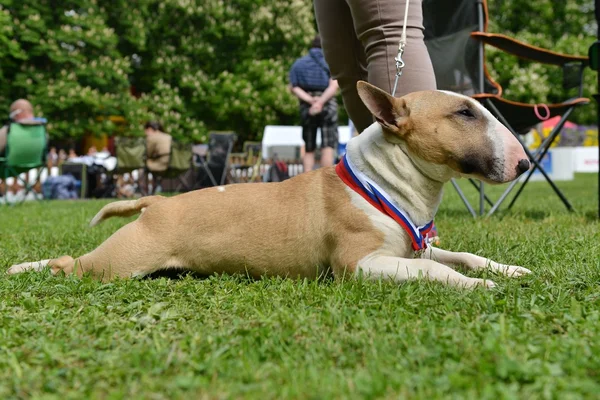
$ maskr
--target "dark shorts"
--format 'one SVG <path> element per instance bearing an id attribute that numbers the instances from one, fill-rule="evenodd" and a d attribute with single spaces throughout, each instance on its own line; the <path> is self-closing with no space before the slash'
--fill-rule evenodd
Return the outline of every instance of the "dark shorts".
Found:
<path id="1" fill-rule="evenodd" d="M 300 101 L 300 114 L 303 131 L 303 139 L 305 143 L 305 151 L 310 153 L 315 151 L 316 147 L 317 129 L 321 127 L 321 148 L 330 147 L 336 150 L 338 143 L 338 109 L 336 100 L 334 97 L 324 105 L 321 113 L 317 115 L 309 115 L 310 104 Z M 313 96 L 318 96 L 322 92 L 307 92 Z"/>

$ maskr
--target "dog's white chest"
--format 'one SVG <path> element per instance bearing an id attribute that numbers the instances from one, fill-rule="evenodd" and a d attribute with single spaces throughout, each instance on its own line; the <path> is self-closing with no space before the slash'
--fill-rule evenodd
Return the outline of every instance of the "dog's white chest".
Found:
<path id="1" fill-rule="evenodd" d="M 374 207 L 370 204 L 360 195 L 353 190 L 347 187 L 345 189 L 350 196 L 352 205 L 356 206 L 360 210 L 366 213 L 376 229 L 383 233 L 384 237 L 384 241 L 382 247 L 376 252 L 379 254 L 407 258 L 411 258 L 415 255 L 411 244 L 411 240 L 408 234 L 397 222 Z"/>

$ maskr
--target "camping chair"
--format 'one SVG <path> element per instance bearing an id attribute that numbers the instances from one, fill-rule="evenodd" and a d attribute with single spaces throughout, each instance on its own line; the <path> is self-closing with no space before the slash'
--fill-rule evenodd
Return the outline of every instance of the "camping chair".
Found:
<path id="1" fill-rule="evenodd" d="M 115 137 L 115 151 L 117 159 L 117 165 L 116 169 L 117 173 L 121 174 L 134 171 L 135 170 L 144 169 L 146 165 L 146 141 L 144 137 Z"/>
<path id="2" fill-rule="evenodd" d="M 88 166 L 84 163 L 80 163 L 66 162 L 59 165 L 59 175 L 70 175 L 74 177 L 80 184 L 80 192 L 79 194 L 81 199 L 89 197 L 88 188 Z"/>
<path id="3" fill-rule="evenodd" d="M 588 62 L 588 58 L 563 54 L 528 45 L 503 35 L 487 33 L 488 16 L 486 0 L 423 0 L 423 8 L 425 32 L 425 40 L 433 65 L 437 83 L 439 89 L 452 91 L 473 97 L 479 101 L 523 143 L 519 136 L 541 121 L 537 114 L 546 112 L 548 117 L 561 116 L 560 120 L 548 137 L 533 154 L 524 144 L 525 150 L 533 165 L 519 190 L 510 203 L 509 208 L 513 205 L 534 171 L 539 170 L 568 209 L 572 211 L 572 206 L 545 171 L 540 164 L 552 144 L 575 107 L 589 103 L 588 99 L 582 97 L 583 71 Z M 544 110 L 534 104 L 521 103 L 505 99 L 502 95 L 502 87 L 491 78 L 486 69 L 484 47 L 486 43 L 515 56 L 535 62 L 559 66 L 563 68 L 563 86 L 565 90 L 578 88 L 578 97 L 570 99 L 558 104 L 543 106 Z M 494 213 L 520 180 L 513 181 L 495 204 L 486 196 L 483 182 L 469 181 L 479 189 L 479 215 L 485 214 L 485 202 L 491 206 L 488 215 Z M 453 179 L 452 183 L 471 214 L 476 217 L 476 212 Z"/>
<path id="4" fill-rule="evenodd" d="M 187 174 L 193 167 L 192 161 L 193 159 L 192 145 L 189 143 L 183 143 L 172 140 L 169 156 L 168 168 L 164 171 L 152 171 L 147 168 L 145 169 L 146 175 L 151 172 L 154 178 L 169 179 L 176 178 L 179 182 L 178 186 L 174 189 L 179 192 L 182 188 L 186 191 L 191 190 L 191 186 L 186 178 Z M 152 193 L 154 193 L 157 185 L 153 185 Z"/>
<path id="5" fill-rule="evenodd" d="M 202 187 L 207 187 L 221 185 L 225 185 L 229 169 L 230 156 L 234 144 L 237 139 L 237 135 L 233 132 L 212 132 L 209 134 L 208 153 L 208 159 L 197 156 L 195 160 L 202 166 L 201 173 L 197 176 L 196 181 Z"/>
<path id="6" fill-rule="evenodd" d="M 7 178 L 12 177 L 23 184 L 25 191 L 24 200 L 27 196 L 40 181 L 41 176 L 41 172 L 46 166 L 46 158 L 47 138 L 45 126 L 45 122 L 38 122 L 25 124 L 13 122 L 9 125 L 5 152 L 5 156 L 0 158 L 0 177 L 4 182 L 5 192 L 7 191 L 7 186 L 6 182 Z M 33 169 L 36 169 L 36 178 L 33 184 L 28 180 L 28 172 Z M 1 193 L 0 196 L 6 196 L 6 193 Z M 20 175 L 25 174 L 25 179 Z"/>
<path id="7" fill-rule="evenodd" d="M 260 171 L 262 164 L 262 142 L 245 141 L 243 145 L 243 153 L 232 153 L 230 157 L 230 178 L 233 182 L 240 183 L 244 182 L 248 183 L 255 182 L 259 179 L 262 180 Z"/>
<path id="8" fill-rule="evenodd" d="M 194 189 L 202 188 L 202 183 L 206 181 L 210 182 L 210 186 L 217 186 L 217 183 L 214 177 L 207 164 L 208 146 L 207 144 L 196 144 L 192 147 L 193 157 L 193 167 L 194 167 L 191 171 L 191 179 Z M 201 172 L 197 172 L 199 167 Z"/>
<path id="9" fill-rule="evenodd" d="M 117 173 L 121 174 L 137 170 L 141 170 L 147 182 L 149 172 L 155 178 L 177 178 L 181 184 L 177 188 L 178 191 L 182 186 L 188 191 L 191 187 L 182 176 L 192 168 L 192 159 L 193 157 L 191 144 L 177 142 L 172 140 L 170 148 L 168 167 L 166 171 L 153 171 L 148 169 L 147 162 L 149 158 L 147 152 L 146 137 L 117 137 L 115 140 L 117 163 Z M 153 185 L 152 190 L 147 194 L 138 180 L 139 189 L 144 195 L 153 193 L 156 189 L 156 185 Z M 163 157 L 165 155 L 157 155 L 155 158 Z"/>
<path id="10" fill-rule="evenodd" d="M 145 137 L 115 137 L 115 154 L 117 159 L 116 174 L 121 175 L 128 173 L 133 174 L 134 171 L 143 171 L 146 167 L 146 141 Z M 137 182 L 139 190 L 143 193 L 139 179 L 141 177 L 138 172 L 138 180 Z"/>

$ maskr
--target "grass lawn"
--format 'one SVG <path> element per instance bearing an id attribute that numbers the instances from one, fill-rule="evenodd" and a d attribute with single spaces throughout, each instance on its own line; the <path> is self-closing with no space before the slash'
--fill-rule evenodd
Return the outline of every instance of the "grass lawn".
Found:
<path id="1" fill-rule="evenodd" d="M 355 281 L 294 282 L 276 279 L 252 281 L 239 277 L 123 280 L 108 284 L 36 273 L 0 277 L 0 398 L 129 399 L 255 398 L 260 399 L 297 398 L 524 398 L 598 398 L 600 394 L 600 224 L 594 219 L 597 214 L 597 175 L 578 175 L 575 181 L 558 183 L 575 206 L 576 213 L 568 213 L 546 183 L 531 183 L 513 210 L 487 219 L 472 220 L 449 185 L 437 220 L 444 249 L 472 252 L 531 269 L 534 274 L 517 280 L 493 276 L 498 288 L 465 291 L 425 282 L 411 282 L 398 286 L 390 283 Z M 114 219 L 91 230 L 86 225 L 105 201 L 61 202 L 0 207 L 0 273 L 16 262 L 41 259 L 65 254 L 79 255 L 94 248 L 126 221 Z M 463 181 L 463 185 L 475 198 L 476 194 Z"/>

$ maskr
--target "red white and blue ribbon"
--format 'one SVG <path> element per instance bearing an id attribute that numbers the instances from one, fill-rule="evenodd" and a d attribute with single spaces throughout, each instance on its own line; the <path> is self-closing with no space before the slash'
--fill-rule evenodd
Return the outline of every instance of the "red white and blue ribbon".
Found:
<path id="1" fill-rule="evenodd" d="M 412 242 L 412 247 L 415 252 L 427 248 L 427 235 L 431 230 L 433 226 L 433 220 L 422 226 L 416 226 L 402 209 L 396 205 L 390 197 L 375 183 L 354 167 L 346 154 L 336 166 L 336 172 L 342 181 L 380 211 L 395 220 L 408 234 Z"/>

